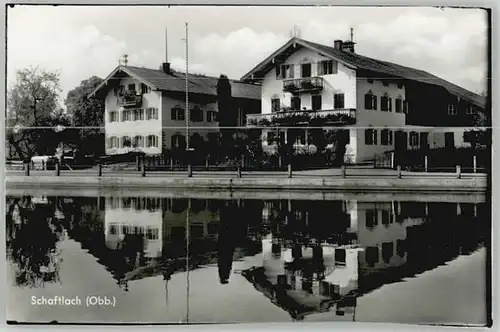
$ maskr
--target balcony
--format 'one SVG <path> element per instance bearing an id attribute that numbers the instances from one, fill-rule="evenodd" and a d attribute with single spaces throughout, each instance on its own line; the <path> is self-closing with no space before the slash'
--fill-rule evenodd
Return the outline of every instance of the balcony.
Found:
<path id="1" fill-rule="evenodd" d="M 292 93 L 309 92 L 318 92 L 323 90 L 323 77 L 310 77 L 312 78 L 288 79 L 283 81 L 283 91 Z"/>
<path id="2" fill-rule="evenodd" d="M 272 126 L 285 125 L 289 126 L 300 125 L 312 126 L 335 125 L 351 125 L 356 123 L 356 109 L 329 109 L 327 110 L 319 110 L 315 111 L 309 110 L 283 110 L 279 112 L 264 114 L 251 114 L 247 115 L 247 127 L 262 126 Z"/>
<path id="3" fill-rule="evenodd" d="M 140 95 L 136 95 L 134 91 L 129 93 L 125 93 L 117 96 L 117 106 L 126 107 L 140 107 L 142 102 L 142 96 Z"/>

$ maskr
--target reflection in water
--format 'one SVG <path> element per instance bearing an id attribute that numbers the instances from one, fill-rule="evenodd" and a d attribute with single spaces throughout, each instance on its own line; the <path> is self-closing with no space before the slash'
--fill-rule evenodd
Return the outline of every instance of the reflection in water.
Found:
<path id="1" fill-rule="evenodd" d="M 357 298 L 382 286 L 433 269 L 462 255 L 467 255 L 483 245 L 486 223 L 485 204 L 416 202 L 306 201 L 215 200 L 142 197 L 55 197 L 36 199 L 31 197 L 7 197 L 7 259 L 13 263 L 17 286 L 39 287 L 45 282 L 58 282 L 59 270 L 65 266 L 59 258 L 58 243 L 68 237 L 80 243 L 83 250 L 94 256 L 124 291 L 129 291 L 129 281 L 162 275 L 165 285 L 165 294 L 168 304 L 168 283 L 173 274 L 186 269 L 186 220 L 189 219 L 189 269 L 218 268 L 218 280 L 206 280 L 206 288 L 215 282 L 226 285 L 234 278 L 243 278 L 278 307 L 288 312 L 292 320 L 302 320 L 309 314 L 332 311 L 339 316 L 355 316 Z"/>
<path id="2" fill-rule="evenodd" d="M 59 254 L 56 244 L 63 236 L 62 229 L 58 219 L 60 211 L 56 208 L 50 208 L 49 204 L 54 203 L 30 197 L 8 198 L 6 206 L 6 233 L 7 257 L 13 264 L 15 276 L 15 281 L 18 286 L 37 287 L 43 286 L 47 282 L 59 282 L 59 267 L 60 263 Z"/>

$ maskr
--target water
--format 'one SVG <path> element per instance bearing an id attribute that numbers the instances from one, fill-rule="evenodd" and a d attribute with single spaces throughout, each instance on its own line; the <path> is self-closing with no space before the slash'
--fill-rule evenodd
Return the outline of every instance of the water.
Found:
<path id="1" fill-rule="evenodd" d="M 130 197 L 114 194 L 89 197 L 71 197 L 63 193 L 59 196 L 8 196 L 6 205 L 7 257 L 7 319 L 22 322 L 120 323 L 241 322 L 340 321 L 484 325 L 487 319 L 486 288 L 486 250 L 484 246 L 489 221 L 487 204 L 482 199 L 447 196 L 409 199 L 396 195 L 380 196 L 345 195 L 343 199 L 326 200 L 248 199 L 197 199 L 162 197 Z M 31 302 L 56 297 L 74 300 L 74 305 L 36 305 Z M 115 305 L 85 306 L 86 296 L 112 301 Z"/>

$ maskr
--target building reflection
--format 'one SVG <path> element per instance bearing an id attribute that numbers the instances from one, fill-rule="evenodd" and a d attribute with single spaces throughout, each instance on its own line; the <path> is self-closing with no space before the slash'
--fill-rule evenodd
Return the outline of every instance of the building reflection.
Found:
<path id="1" fill-rule="evenodd" d="M 396 201 L 380 202 L 347 201 L 233 200 L 183 199 L 144 197 L 54 197 L 33 199 L 29 197 L 8 197 L 6 206 L 7 216 L 7 255 L 17 267 L 17 281 L 19 285 L 37 285 L 35 280 L 56 281 L 60 266 L 56 244 L 67 236 L 74 240 L 108 270 L 119 286 L 127 290 L 131 281 L 156 276 L 165 280 L 165 296 L 168 304 L 168 283 L 174 273 L 207 266 L 218 269 L 218 280 L 207 280 L 207 288 L 212 283 L 229 284 L 231 280 L 242 276 L 275 305 L 287 311 L 293 320 L 301 320 L 312 314 L 328 312 L 354 320 L 357 298 L 383 285 L 430 270 L 461 255 L 469 254 L 484 244 L 487 225 L 487 208 L 485 204 L 465 203 L 403 202 Z"/>
<path id="2" fill-rule="evenodd" d="M 271 226 L 271 232 L 262 242 L 261 261 L 243 270 L 243 275 L 261 292 L 275 304 L 290 313 L 291 319 L 300 320 L 311 314 L 335 310 L 336 315 L 342 316 L 351 315 L 355 321 L 356 298 L 381 286 L 434 268 L 462 254 L 468 254 L 484 244 L 485 225 L 484 206 L 472 203 L 382 202 L 363 202 L 352 200 L 345 202 L 326 202 L 303 203 L 292 201 L 265 203 L 262 215 L 263 223 Z"/>

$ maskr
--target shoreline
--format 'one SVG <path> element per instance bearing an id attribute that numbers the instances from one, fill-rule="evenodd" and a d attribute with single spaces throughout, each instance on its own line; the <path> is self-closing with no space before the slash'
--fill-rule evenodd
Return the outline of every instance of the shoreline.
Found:
<path id="1" fill-rule="evenodd" d="M 321 177 L 296 177 L 292 178 L 260 177 L 216 177 L 212 178 L 208 177 L 151 177 L 88 176 L 6 176 L 6 189 L 13 188 L 29 188 L 34 189 L 51 188 L 55 186 L 59 189 L 66 188 L 93 189 L 163 189 L 167 189 L 233 191 L 249 190 L 254 191 L 262 191 L 277 190 L 295 192 L 382 192 L 399 192 L 460 193 L 486 193 L 487 185 L 487 176 L 465 176 L 461 179 L 450 177 L 407 177 L 399 178 L 377 177 L 355 178 Z"/>

